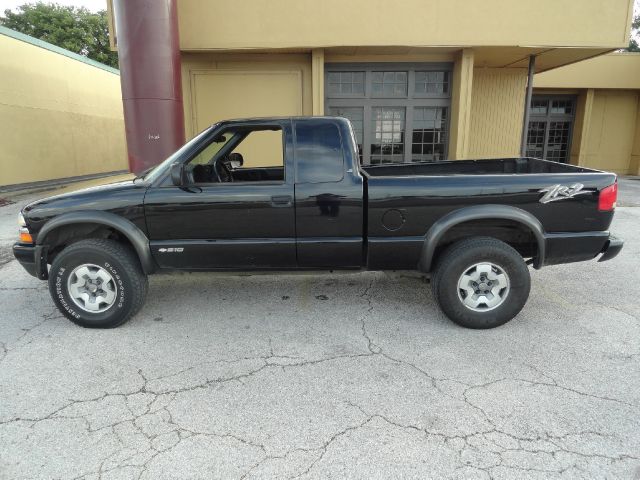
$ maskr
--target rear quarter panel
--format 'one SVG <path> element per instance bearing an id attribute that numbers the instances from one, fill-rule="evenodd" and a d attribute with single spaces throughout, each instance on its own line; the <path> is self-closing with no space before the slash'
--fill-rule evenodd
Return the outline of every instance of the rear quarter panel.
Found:
<path id="1" fill-rule="evenodd" d="M 513 206 L 531 213 L 541 222 L 546 233 L 567 232 L 606 231 L 612 220 L 613 212 L 598 212 L 598 190 L 614 183 L 616 178 L 614 174 L 600 172 L 585 173 L 493 175 L 410 176 L 406 177 L 368 177 L 368 268 L 416 268 L 424 237 L 431 226 L 446 214 L 468 206 L 493 204 Z M 542 196 L 541 189 L 558 184 L 568 186 L 580 182 L 588 192 L 574 197 L 544 204 L 539 201 Z M 390 223 L 389 219 L 402 218 L 401 227 Z"/>

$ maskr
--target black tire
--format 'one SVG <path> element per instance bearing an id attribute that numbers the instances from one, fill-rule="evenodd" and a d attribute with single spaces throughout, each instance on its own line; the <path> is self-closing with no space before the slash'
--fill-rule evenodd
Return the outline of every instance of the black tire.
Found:
<path id="1" fill-rule="evenodd" d="M 50 293 L 58 309 L 73 322 L 81 326 L 91 328 L 114 328 L 124 323 L 138 312 L 144 303 L 148 288 L 148 280 L 141 268 L 139 260 L 130 248 L 115 241 L 104 239 L 89 239 L 79 241 L 68 246 L 55 257 L 49 272 L 49 287 Z M 106 310 L 98 313 L 90 312 L 80 307 L 76 300 L 72 299 L 69 290 L 69 278 L 77 267 L 87 264 L 104 269 L 112 278 L 110 289 L 115 291 L 115 299 L 110 306 L 103 306 Z"/>
<path id="2" fill-rule="evenodd" d="M 459 241 L 447 248 L 438 258 L 432 282 L 432 289 L 434 296 L 443 312 L 454 322 L 467 328 L 480 329 L 493 328 L 504 324 L 514 318 L 524 306 L 528 298 L 530 290 L 530 277 L 528 268 L 522 257 L 515 249 L 503 242 L 491 237 L 474 237 Z M 479 306 L 486 311 L 473 310 L 464 303 L 465 290 L 459 290 L 458 283 L 462 275 L 475 265 L 483 262 L 487 262 L 500 267 L 508 278 L 508 289 L 502 290 L 504 301 L 490 310 L 487 305 Z"/>

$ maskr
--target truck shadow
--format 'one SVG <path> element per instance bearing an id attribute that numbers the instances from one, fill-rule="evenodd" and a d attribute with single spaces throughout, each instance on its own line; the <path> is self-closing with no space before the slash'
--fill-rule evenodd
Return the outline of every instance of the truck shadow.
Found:
<path id="1" fill-rule="evenodd" d="M 171 319 L 185 321 L 185 310 L 192 317 L 227 323 L 231 320 L 241 318 L 259 323 L 263 321 L 271 323 L 308 321 L 310 324 L 340 322 L 378 316 L 414 323 L 443 323 L 443 316 L 433 298 L 429 283 L 419 275 L 406 273 L 364 272 L 351 273 L 256 275 L 193 273 L 174 273 L 152 276 L 146 305 L 137 317 Z"/>

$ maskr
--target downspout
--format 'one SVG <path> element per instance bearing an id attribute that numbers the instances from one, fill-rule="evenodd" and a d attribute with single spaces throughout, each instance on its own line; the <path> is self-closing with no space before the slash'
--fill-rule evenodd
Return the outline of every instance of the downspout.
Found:
<path id="1" fill-rule="evenodd" d="M 521 158 L 526 156 L 528 127 L 530 115 L 530 110 L 532 95 L 533 83 L 533 79 L 535 71 L 535 55 L 531 55 L 529 58 L 527 88 L 525 101 L 524 116 L 522 130 L 520 154 Z"/>
<path id="2" fill-rule="evenodd" d="M 127 144 L 130 171 L 138 173 L 159 163 L 180 147 L 185 141 L 181 77 L 181 70 L 176 0 L 113 0 L 114 13 Z"/>

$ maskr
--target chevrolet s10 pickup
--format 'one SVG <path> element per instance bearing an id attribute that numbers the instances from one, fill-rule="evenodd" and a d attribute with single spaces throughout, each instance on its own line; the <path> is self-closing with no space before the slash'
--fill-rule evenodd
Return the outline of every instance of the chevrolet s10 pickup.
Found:
<path id="1" fill-rule="evenodd" d="M 135 315 L 145 302 L 149 274 L 163 270 L 226 271 L 416 270 L 429 277 L 434 297 L 448 318 L 468 328 L 492 328 L 511 320 L 525 306 L 530 290 L 529 266 L 539 270 L 542 266 L 595 259 L 608 260 L 619 254 L 624 242 L 609 233 L 617 198 L 617 180 L 615 174 L 532 158 L 517 158 L 385 164 L 388 147 L 382 138 L 375 165 L 363 166 L 353 128 L 347 119 L 332 117 L 300 117 L 222 121 L 205 130 L 156 167 L 134 179 L 42 199 L 26 206 L 19 215 L 20 239 L 13 247 L 14 255 L 29 273 L 48 282 L 52 299 L 63 314 L 81 327 L 114 328 Z"/>

